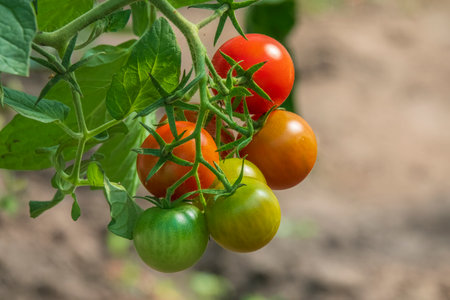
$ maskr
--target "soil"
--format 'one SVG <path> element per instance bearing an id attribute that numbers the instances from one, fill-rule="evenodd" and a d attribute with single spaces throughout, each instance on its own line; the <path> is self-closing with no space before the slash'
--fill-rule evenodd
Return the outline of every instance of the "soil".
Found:
<path id="1" fill-rule="evenodd" d="M 82 189 L 77 193 L 83 216 L 75 223 L 70 218 L 71 201 L 67 200 L 35 220 L 28 217 L 27 200 L 49 200 L 53 196 L 49 180 L 52 171 L 13 173 L 18 179 L 27 181 L 27 188 L 18 195 L 20 207 L 14 216 L 0 210 L 0 299 L 24 300 L 39 299 L 198 299 L 373 300 L 450 300 L 450 150 L 450 10 L 447 4 L 437 1 L 422 5 L 416 1 L 414 5 L 368 4 L 353 1 L 353 5 L 304 18 L 289 40 L 301 75 L 296 97 L 301 114 L 315 130 L 319 145 L 318 161 L 310 176 L 295 188 L 277 192 L 282 210 L 283 222 L 277 237 L 265 248 L 250 254 L 237 254 L 221 249 L 212 241 L 200 262 L 191 270 L 172 275 L 161 274 L 148 269 L 138 260 L 132 246 L 125 256 L 112 252 L 106 229 L 109 219 L 108 207 L 101 193 Z M 217 275 L 221 297 L 206 296 L 193 288 L 193 278 L 204 272 Z M 31 90 L 38 88 L 41 83 L 28 79 L 23 83 Z M 222 39 L 235 35 L 230 28 Z M 0 177 L 0 192 L 5 190 L 4 181 Z"/>

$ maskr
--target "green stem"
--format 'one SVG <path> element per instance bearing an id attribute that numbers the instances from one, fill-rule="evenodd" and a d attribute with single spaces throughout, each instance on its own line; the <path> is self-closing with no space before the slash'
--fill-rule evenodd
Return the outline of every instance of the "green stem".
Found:
<path id="1" fill-rule="evenodd" d="M 235 122 L 229 118 L 226 114 L 221 111 L 211 103 L 208 103 L 208 109 L 212 111 L 218 117 L 224 121 L 233 129 L 242 134 L 246 136 L 250 135 L 249 134 L 248 130 L 240 126 Z"/>
<path id="2" fill-rule="evenodd" d="M 58 120 L 54 123 L 57 125 L 62 129 L 71 137 L 74 139 L 80 139 L 82 136 L 82 134 L 75 132 L 71 129 L 64 123 Z"/>
<path id="3" fill-rule="evenodd" d="M 213 65 L 211 60 L 206 55 L 206 64 L 209 70 L 213 77 L 214 81 L 218 86 L 219 90 L 225 95 L 229 94 L 229 90 L 228 89 L 225 85 L 222 78 L 217 72 Z"/>
<path id="4" fill-rule="evenodd" d="M 214 20 L 222 16 L 230 7 L 228 4 L 224 4 L 216 10 L 215 10 L 214 14 L 213 14 L 210 16 L 201 21 L 196 25 L 198 29 L 200 29 L 202 28 L 213 21 Z"/>
<path id="5" fill-rule="evenodd" d="M 90 138 L 91 138 L 114 126 L 123 121 L 121 120 L 117 120 L 113 119 L 115 120 L 111 120 L 103 124 L 92 130 L 88 131 L 88 133 L 87 137 Z"/>
<path id="6" fill-rule="evenodd" d="M 58 50 L 63 49 L 68 41 L 78 32 L 94 22 L 102 18 L 120 8 L 130 4 L 138 0 L 108 0 L 95 7 L 64 26 L 52 32 L 41 32 L 36 35 L 33 41 L 41 45 L 51 46 Z"/>
<path id="7" fill-rule="evenodd" d="M 81 164 L 86 142 L 87 140 L 86 138 L 82 138 L 78 140 L 78 145 L 76 154 L 73 167 L 72 172 L 70 175 L 70 178 L 72 182 L 75 186 L 77 186 L 80 179 L 79 179 Z"/>
<path id="8" fill-rule="evenodd" d="M 72 92 L 73 102 L 77 119 L 77 123 L 80 131 L 83 135 L 84 138 L 88 137 L 89 134 L 85 120 L 81 100 L 80 94 L 73 89 L 72 88 Z M 70 74 L 73 76 L 76 81 L 74 74 Z"/>

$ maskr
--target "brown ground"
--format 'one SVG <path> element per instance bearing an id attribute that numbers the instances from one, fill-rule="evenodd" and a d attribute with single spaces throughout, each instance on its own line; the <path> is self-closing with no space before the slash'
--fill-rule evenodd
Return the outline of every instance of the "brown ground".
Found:
<path id="1" fill-rule="evenodd" d="M 450 8 L 436 1 L 434 5 L 414 5 L 406 7 L 379 5 L 359 5 L 306 18 L 292 36 L 291 45 L 295 52 L 296 62 L 302 73 L 298 96 L 301 112 L 316 132 L 319 143 L 318 162 L 309 178 L 295 188 L 277 193 L 281 203 L 284 222 L 276 239 L 266 247 L 252 254 L 235 254 L 221 249 L 212 243 L 195 270 L 174 275 L 162 275 L 140 266 L 132 250 L 128 260 L 117 260 L 106 247 L 107 206 L 101 194 L 84 190 L 79 193 L 82 216 L 78 222 L 72 222 L 69 216 L 71 202 L 67 201 L 35 220 L 28 218 L 26 203 L 29 199 L 47 200 L 51 198 L 50 182 L 40 174 L 21 173 L 17 176 L 28 179 L 28 188 L 22 195 L 19 213 L 14 218 L 0 211 L 0 299 L 215 299 L 194 295 L 192 279 L 200 271 L 212 272 L 228 283 L 221 285 L 225 299 L 385 300 L 450 300 L 450 122 Z M 243 297 L 254 293 L 264 298 Z"/>

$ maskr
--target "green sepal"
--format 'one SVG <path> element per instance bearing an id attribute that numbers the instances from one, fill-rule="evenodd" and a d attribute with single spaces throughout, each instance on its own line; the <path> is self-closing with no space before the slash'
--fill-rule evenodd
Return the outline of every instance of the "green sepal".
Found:
<path id="1" fill-rule="evenodd" d="M 30 201 L 29 203 L 29 207 L 30 217 L 35 218 L 42 214 L 44 212 L 53 207 L 59 203 L 65 198 L 65 194 L 60 190 L 58 190 L 51 201 Z"/>
<path id="2" fill-rule="evenodd" d="M 73 199 L 73 202 L 71 210 L 71 216 L 73 220 L 73 221 L 77 221 L 78 219 L 81 215 L 81 211 L 78 203 L 77 198 L 75 193 L 72 193 L 71 195 Z"/>

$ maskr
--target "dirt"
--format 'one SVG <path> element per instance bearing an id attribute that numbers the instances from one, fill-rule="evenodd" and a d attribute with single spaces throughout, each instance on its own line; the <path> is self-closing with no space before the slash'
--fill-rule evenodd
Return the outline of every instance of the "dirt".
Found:
<path id="1" fill-rule="evenodd" d="M 139 262 L 132 248 L 126 259 L 120 259 L 107 248 L 108 207 L 101 193 L 81 190 L 78 196 L 83 215 L 76 223 L 70 220 L 70 201 L 66 201 L 37 219 L 29 219 L 26 203 L 29 199 L 48 200 L 52 197 L 47 171 L 38 174 L 25 172 L 14 175 L 28 182 L 27 189 L 19 195 L 21 207 L 15 217 L 0 211 L 0 299 L 214 299 L 199 296 L 192 289 L 192 277 L 201 272 L 213 273 L 225 281 L 221 299 L 243 299 L 250 294 L 265 297 L 251 299 L 362 300 L 450 300 L 450 150 L 450 34 L 450 11 L 447 4 L 436 1 L 426 5 L 360 4 L 355 0 L 353 5 L 304 18 L 289 40 L 302 78 L 296 97 L 302 115 L 316 132 L 319 144 L 318 161 L 310 176 L 297 187 L 278 193 L 284 221 L 278 235 L 268 246 L 252 254 L 238 254 L 226 251 L 211 242 L 205 255 L 194 269 L 174 275 L 165 275 L 149 270 Z M 231 29 L 225 34 L 235 35 Z"/>

